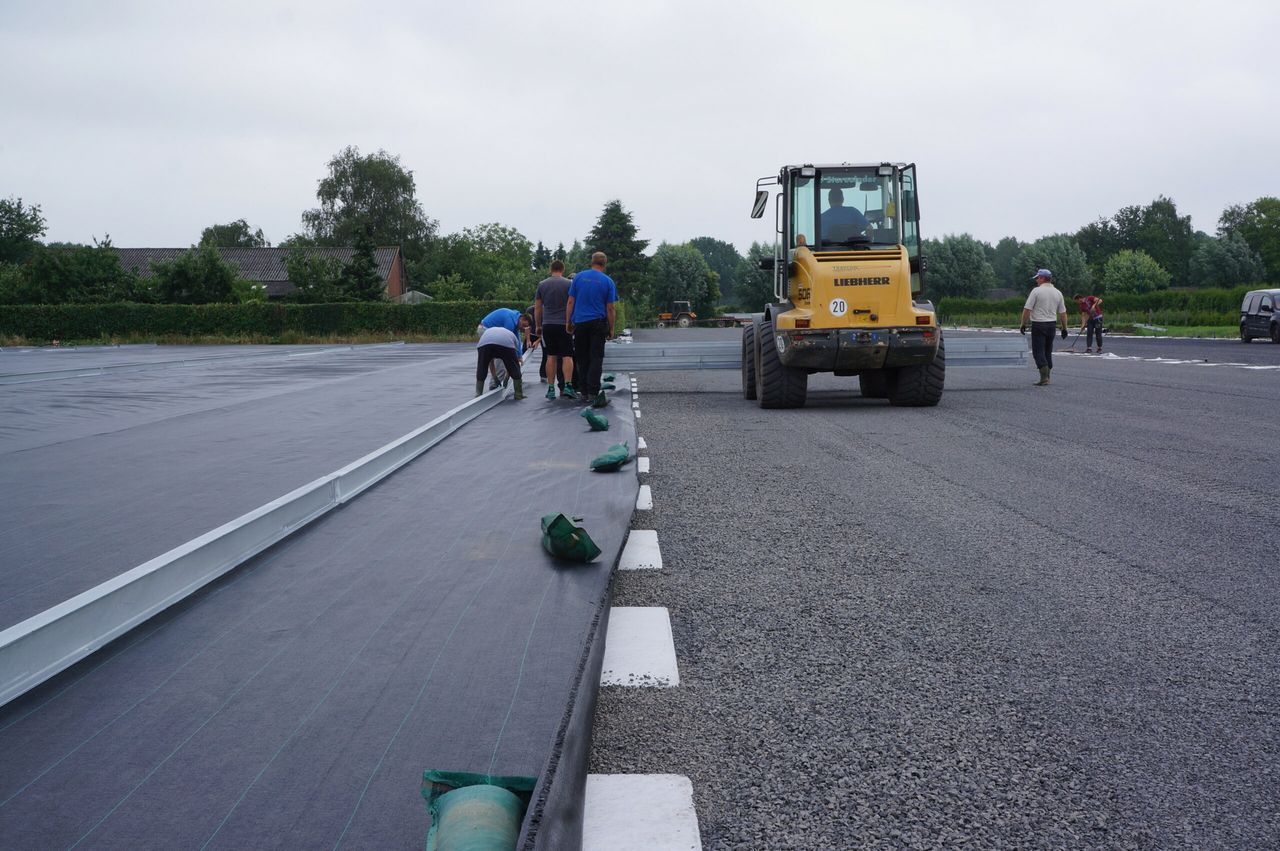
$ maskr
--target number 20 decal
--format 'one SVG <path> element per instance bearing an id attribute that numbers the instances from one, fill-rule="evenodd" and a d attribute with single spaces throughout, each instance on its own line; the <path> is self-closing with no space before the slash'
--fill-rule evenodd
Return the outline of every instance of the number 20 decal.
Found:
<path id="1" fill-rule="evenodd" d="M 834 298 L 829 305 L 829 311 L 832 315 L 837 317 L 845 315 L 848 309 L 846 301 L 840 298 Z"/>

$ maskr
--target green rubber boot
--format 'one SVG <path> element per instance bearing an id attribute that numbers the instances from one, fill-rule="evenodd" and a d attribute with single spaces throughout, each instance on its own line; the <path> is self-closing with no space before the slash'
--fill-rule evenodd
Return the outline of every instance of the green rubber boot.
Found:
<path id="1" fill-rule="evenodd" d="M 482 395 L 485 391 L 485 384 L 484 380 L 480 380 L 475 383 L 475 396 L 478 397 Z"/>
<path id="2" fill-rule="evenodd" d="M 522 400 L 526 397 L 523 392 L 523 380 L 519 379 L 513 379 L 514 393 L 514 400 Z"/>
<path id="3" fill-rule="evenodd" d="M 1049 374 L 1050 370 L 1048 366 L 1039 368 L 1040 380 L 1032 386 L 1046 386 L 1050 384 Z"/>

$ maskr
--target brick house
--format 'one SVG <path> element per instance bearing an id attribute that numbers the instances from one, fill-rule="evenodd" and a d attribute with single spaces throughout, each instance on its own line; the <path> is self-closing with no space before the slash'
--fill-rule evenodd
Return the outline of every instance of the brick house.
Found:
<path id="1" fill-rule="evenodd" d="M 294 289 L 288 278 L 286 263 L 291 248 L 266 247 L 262 248 L 216 248 L 224 261 L 236 268 L 240 277 L 264 286 L 269 299 L 281 299 Z M 395 299 L 403 295 L 406 289 L 403 260 L 400 247 L 378 247 L 374 251 L 375 264 L 384 283 L 387 299 Z M 141 279 L 151 276 L 151 263 L 158 261 L 171 261 L 189 249 L 175 248 L 116 248 L 122 267 L 137 274 Z M 355 252 L 353 247 L 309 247 L 304 249 L 309 255 L 333 258 L 344 264 L 350 261 Z"/>

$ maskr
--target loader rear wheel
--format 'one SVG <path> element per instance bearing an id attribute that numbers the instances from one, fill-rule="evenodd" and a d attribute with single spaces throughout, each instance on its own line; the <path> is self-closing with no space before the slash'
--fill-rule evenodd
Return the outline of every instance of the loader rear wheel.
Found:
<path id="1" fill-rule="evenodd" d="M 757 378 L 757 401 L 761 408 L 794 408 L 804 406 L 807 394 L 807 371 L 785 366 L 781 363 L 771 321 L 765 320 L 759 324 L 759 338 L 755 347 L 760 355 L 756 366 Z"/>
<path id="2" fill-rule="evenodd" d="M 757 399 L 756 369 L 755 330 L 753 325 L 749 324 L 743 328 L 742 343 L 742 354 L 741 373 L 743 398 L 747 400 L 753 400 Z"/>
<path id="3" fill-rule="evenodd" d="M 692 324 L 692 320 L 687 316 L 681 316 L 677 321 L 678 327 L 683 328 L 689 328 Z"/>
<path id="4" fill-rule="evenodd" d="M 889 396 L 888 384 L 888 375 L 884 369 L 858 374 L 861 397 L 875 399 L 883 399 Z"/>
<path id="5" fill-rule="evenodd" d="M 927 365 L 904 367 L 900 367 L 890 377 L 888 383 L 888 397 L 892 406 L 920 407 L 937 405 L 941 398 L 945 379 L 945 352 L 944 343 L 940 338 L 937 353 L 933 361 Z"/>

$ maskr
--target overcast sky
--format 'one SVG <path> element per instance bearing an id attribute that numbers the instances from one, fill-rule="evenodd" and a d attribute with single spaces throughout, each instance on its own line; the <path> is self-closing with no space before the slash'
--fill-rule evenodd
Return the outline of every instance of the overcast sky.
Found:
<path id="1" fill-rule="evenodd" d="M 771 222 L 748 218 L 755 181 L 789 162 L 916 161 L 925 236 L 966 232 L 991 243 L 1008 234 L 1024 240 L 1068 230 L 1165 193 L 1210 234 L 1224 206 L 1280 193 L 1280 72 L 1276 63 L 1280 2 L 917 2 L 752 2 L 549 0 L 542 2 L 231 2 L 0 0 L 0 197 L 19 196 L 44 208 L 49 239 L 85 242 L 108 233 L 119 247 L 189 246 L 207 225 L 245 218 L 275 243 L 296 232 L 330 158 L 346 145 L 398 155 L 415 177 L 421 205 L 446 233 L 497 220 L 551 246 L 585 236 L 608 199 L 620 198 L 651 245 L 709 235 L 746 247 L 754 240 L 772 240 Z"/>

